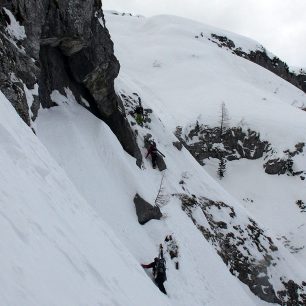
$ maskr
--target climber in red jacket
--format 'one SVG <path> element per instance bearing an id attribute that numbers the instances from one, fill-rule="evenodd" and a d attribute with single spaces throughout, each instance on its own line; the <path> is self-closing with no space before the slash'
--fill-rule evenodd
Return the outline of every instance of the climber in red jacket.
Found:
<path id="1" fill-rule="evenodd" d="M 149 147 L 145 158 L 147 158 L 150 154 L 151 156 L 152 162 L 152 166 L 155 170 L 156 166 L 157 158 L 158 151 L 156 145 L 157 144 L 153 141 Z"/>
<path id="2" fill-rule="evenodd" d="M 165 262 L 164 258 L 158 258 L 156 257 L 152 263 L 145 265 L 146 264 L 142 264 L 142 267 L 146 269 L 151 268 L 153 269 L 153 273 L 154 279 L 156 284 L 162 293 L 167 294 L 165 288 L 163 284 L 166 280 L 166 271 Z"/>

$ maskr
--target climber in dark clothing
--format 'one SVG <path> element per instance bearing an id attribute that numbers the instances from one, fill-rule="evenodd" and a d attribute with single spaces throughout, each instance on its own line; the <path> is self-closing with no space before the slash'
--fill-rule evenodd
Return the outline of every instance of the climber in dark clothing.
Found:
<path id="1" fill-rule="evenodd" d="M 163 284 L 166 280 L 165 260 L 163 259 L 165 258 L 158 258 L 156 257 L 152 263 L 146 265 L 142 264 L 142 267 L 147 269 L 148 268 L 152 268 L 153 270 L 153 274 L 155 281 L 156 285 L 158 286 L 159 290 L 165 294 L 167 294 L 165 288 Z"/>
<path id="2" fill-rule="evenodd" d="M 147 154 L 145 158 L 147 158 L 150 154 L 151 156 L 152 162 L 152 166 L 155 170 L 156 166 L 158 154 L 158 151 L 156 145 L 157 144 L 153 141 L 150 145 L 148 149 Z"/>
<path id="3" fill-rule="evenodd" d="M 135 119 L 137 123 L 137 124 L 142 126 L 143 124 L 143 120 L 144 120 L 143 116 L 144 114 L 144 110 L 142 106 L 140 98 L 139 99 L 139 104 L 135 109 L 134 113 L 135 115 Z"/>

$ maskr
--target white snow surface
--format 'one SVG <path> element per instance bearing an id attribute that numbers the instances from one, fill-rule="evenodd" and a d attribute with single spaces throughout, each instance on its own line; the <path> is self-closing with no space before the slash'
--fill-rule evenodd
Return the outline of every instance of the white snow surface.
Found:
<path id="1" fill-rule="evenodd" d="M 0 283 L 2 289 L 0 295 L 3 305 L 41 305 L 101 305 L 105 306 L 122 305 L 213 305 L 237 305 L 241 302 L 245 305 L 257 305 L 249 296 L 248 289 L 230 274 L 224 264 L 182 211 L 178 203 L 171 203 L 165 209 L 166 221 L 152 221 L 144 227 L 138 224 L 131 197 L 136 190 L 151 201 L 160 179 L 159 174 L 149 170 L 144 173 L 138 169 L 133 159 L 124 152 L 116 138 L 107 126 L 75 102 L 68 89 L 66 99 L 57 92 L 51 96 L 58 101 L 62 99 L 63 105 L 41 112 L 36 127 L 40 138 L 45 142 L 50 153 L 19 117 L 7 99 L 0 93 L 1 134 L 0 165 L 2 170 L 0 227 L 2 232 L 0 259 L 1 272 Z M 156 255 L 159 242 L 169 233 L 174 233 L 180 245 L 180 270 L 176 271 L 168 257 L 168 279 L 166 285 L 170 298 L 166 297 L 160 292 L 140 266 L 140 262 L 149 262 Z M 197 165 L 186 151 L 191 164 Z M 56 158 L 57 162 L 51 157 L 50 152 Z"/>
<path id="2" fill-rule="evenodd" d="M 72 305 L 102 305 L 106 306 L 115 305 L 142 305 L 145 299 L 147 305 L 170 305 L 166 298 L 158 293 L 144 273 L 136 260 L 117 238 L 111 229 L 83 198 L 62 169 L 55 161 L 33 133 L 30 128 L 23 123 L 11 105 L 0 91 L 0 166 L 2 170 L 0 193 L 0 225 L 1 233 L 0 264 L 1 270 L 0 283 L 1 289 L 0 293 L 1 305 L 17 306 Z"/>
<path id="3" fill-rule="evenodd" d="M 121 71 L 116 83 L 118 89 L 123 88 L 127 78 L 140 93 L 144 101 L 150 105 L 162 120 L 167 129 L 174 131 L 177 126 L 188 127 L 197 121 L 212 127 L 219 126 L 222 102 L 224 102 L 229 116 L 228 125 L 256 131 L 260 133 L 260 138 L 272 144 L 275 157 L 284 157 L 284 149 L 293 151 L 296 144 L 302 142 L 306 143 L 306 113 L 300 109 L 306 107 L 306 94 L 294 86 L 267 70 L 218 46 L 210 41 L 211 33 L 227 37 L 234 41 L 235 45 L 245 51 L 263 48 L 260 44 L 248 38 L 183 18 L 172 16 L 159 16 L 138 19 L 106 14 L 107 25 L 115 45 L 115 52 L 121 63 Z M 228 162 L 228 175 L 220 182 L 223 187 L 240 201 L 244 207 L 288 248 L 292 254 L 305 265 L 306 261 L 306 215 L 300 212 L 295 202 L 299 199 L 306 203 L 305 182 L 298 177 L 272 176 L 265 174 L 262 167 L 264 160 Z M 306 169 L 305 153 L 294 158 L 294 171 Z M 208 161 L 205 168 L 216 180 L 217 163 L 213 161 Z M 204 37 L 194 38 L 202 33 Z M 254 204 L 247 200 L 253 198 Z"/>
<path id="4" fill-rule="evenodd" d="M 165 284 L 172 305 L 232 305 L 237 305 L 241 302 L 245 305 L 255 305 L 250 297 L 249 289 L 231 275 L 222 261 L 216 254 L 214 250 L 196 229 L 191 221 L 181 209 L 178 201 L 173 199 L 163 209 L 163 214 L 167 217 L 162 221 L 151 221 L 144 226 L 139 225 L 135 212 L 133 197 L 137 192 L 149 202 L 154 202 L 161 178 L 161 174 L 151 168 L 150 163 L 146 161 L 145 165 L 146 171 L 138 169 L 133 158 L 124 152 L 118 141 L 106 125 L 76 103 L 67 89 L 67 98 L 57 92 L 53 92 L 52 99 L 61 106 L 48 110 L 40 111 L 37 127 L 38 136 L 46 146 L 74 183 L 77 188 L 96 212 L 100 216 L 110 225 L 119 238 L 136 258 L 139 263 L 150 262 L 157 254 L 159 245 L 168 234 L 172 234 L 177 238 L 180 249 L 180 270 L 176 271 L 174 265 L 167 256 L 167 270 L 168 280 Z M 161 150 L 167 150 L 167 163 L 168 169 L 165 176 L 170 193 L 178 190 L 179 186 L 178 182 L 183 172 L 191 172 L 196 177 L 202 173 L 206 179 L 194 185 L 194 191 L 215 190 L 218 186 L 198 165 L 186 150 L 182 155 L 172 146 L 171 141 L 175 138 L 167 132 L 157 123 L 154 128 L 155 134 L 159 140 Z M 186 158 L 188 162 L 185 168 L 176 166 L 185 162 Z M 152 282 L 157 294 L 162 295 Z M 218 192 L 210 192 L 212 196 Z M 222 295 L 218 292 L 222 288 Z"/>
<path id="5" fill-rule="evenodd" d="M 252 216 L 275 238 L 291 229 L 296 243 L 306 238 L 305 231 L 298 237 L 296 227 L 301 225 L 305 217 L 297 216 L 296 207 L 290 208 L 292 197 L 283 191 L 276 200 L 264 184 L 272 184 L 274 192 L 292 182 L 286 177 L 280 178 L 281 184 L 256 170 L 247 177 L 256 184 L 263 179 L 253 190 L 243 178 L 245 163 L 232 164 L 228 170 L 234 175 L 220 184 L 214 177 L 214 161 L 203 169 L 186 150 L 178 151 L 171 143 L 177 139 L 172 135 L 176 126 L 186 126 L 197 121 L 214 126 L 217 122 L 222 101 L 226 103 L 233 127 L 243 121 L 245 127 L 258 131 L 280 151 L 292 147 L 298 142 L 305 141 L 306 114 L 298 108 L 306 104 L 305 94 L 271 73 L 218 47 L 206 39 L 196 40 L 194 36 L 202 32 L 207 39 L 212 33 L 225 35 L 222 31 L 188 20 L 171 16 L 160 16 L 149 18 L 139 18 L 106 14 L 107 24 L 115 44 L 115 52 L 121 64 L 121 71 L 116 83 L 117 92 L 131 95 L 135 91 L 141 96 L 144 106 L 153 108 L 150 129 L 138 127 L 138 142 L 144 156 L 142 137 L 148 132 L 152 134 L 159 148 L 166 156 L 167 170 L 161 173 L 151 167 L 150 160 L 144 160 L 143 169 L 137 167 L 134 159 L 125 152 L 109 127 L 78 104 L 68 87 L 64 96 L 55 90 L 50 97 L 60 106 L 39 111 L 38 118 L 33 125 L 37 136 L 24 124 L 6 98 L 0 92 L 0 164 L 2 171 L 2 182 L 0 186 L 0 225 L 2 235 L 0 253 L 1 285 L 0 298 L 4 305 L 44 306 L 58 305 L 141 306 L 145 305 L 202 306 L 254 306 L 267 305 L 252 294 L 248 288 L 232 275 L 215 250 L 204 238 L 187 215 L 182 211 L 180 201 L 174 196 L 161 209 L 164 216 L 161 221 L 153 220 L 142 226 L 138 223 L 133 202 L 134 195 L 138 193 L 150 203 L 154 203 L 161 179 L 164 174 L 166 194 L 171 195 L 182 191 L 179 181 L 183 178 L 190 194 L 202 195 L 213 200 L 223 201 L 234 208 L 244 224 Z M 159 245 L 169 233 L 178 241 L 180 270 L 176 270 L 168 254 L 166 254 L 168 280 L 164 283 L 169 296 L 164 296 L 152 282 L 150 272 L 143 271 L 140 264 L 150 262 L 157 254 Z M 275 288 L 279 288 L 279 276 L 283 273 L 300 284 L 306 274 L 302 256 L 291 253 L 276 239 L 280 261 L 279 266 L 270 268 Z M 230 33 L 225 34 L 245 51 L 258 48 L 257 42 Z M 250 197 L 251 191 L 258 206 L 251 208 L 242 201 L 242 197 Z M 201 225 L 208 223 L 199 210 L 193 213 Z M 305 195 L 298 188 L 290 184 L 290 194 Z M 282 210 L 277 210 L 277 203 L 283 194 L 288 197 L 282 201 Z M 278 222 L 285 220 L 290 215 L 290 222 L 282 227 Z M 271 199 L 273 208 L 266 208 Z"/>

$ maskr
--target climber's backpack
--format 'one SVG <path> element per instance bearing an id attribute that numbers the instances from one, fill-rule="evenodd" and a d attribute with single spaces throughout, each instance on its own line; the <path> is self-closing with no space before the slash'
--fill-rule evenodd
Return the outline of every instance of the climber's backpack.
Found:
<path id="1" fill-rule="evenodd" d="M 156 273 L 156 277 L 162 278 L 165 282 L 166 278 L 166 262 L 164 258 L 159 258 L 156 264 L 155 273 Z"/>

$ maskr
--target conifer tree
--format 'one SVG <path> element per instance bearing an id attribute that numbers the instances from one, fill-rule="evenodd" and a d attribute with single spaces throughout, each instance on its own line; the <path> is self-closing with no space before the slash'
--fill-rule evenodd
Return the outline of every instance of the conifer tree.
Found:
<path id="1" fill-rule="evenodd" d="M 290 174 L 293 176 L 294 175 L 293 168 L 293 160 L 291 155 L 290 154 L 286 162 L 286 169 L 289 173 Z"/>
<path id="2" fill-rule="evenodd" d="M 220 180 L 224 177 L 226 169 L 226 159 L 223 157 L 221 157 L 219 163 L 218 171 L 218 175 Z"/>
<path id="3" fill-rule="evenodd" d="M 155 205 L 159 207 L 161 207 L 167 204 L 170 198 L 170 196 L 166 193 L 165 189 L 164 180 L 164 173 L 163 176 L 162 176 L 159 188 L 155 201 Z"/>
<path id="4" fill-rule="evenodd" d="M 220 118 L 219 122 L 220 126 L 220 135 L 219 133 L 220 142 L 221 142 L 224 131 L 228 128 L 229 121 L 229 117 L 228 112 L 226 106 L 224 102 L 222 102 L 221 107 Z"/>

